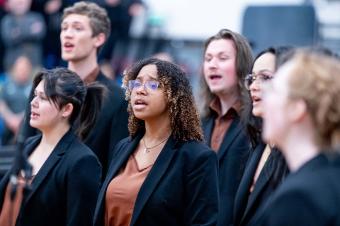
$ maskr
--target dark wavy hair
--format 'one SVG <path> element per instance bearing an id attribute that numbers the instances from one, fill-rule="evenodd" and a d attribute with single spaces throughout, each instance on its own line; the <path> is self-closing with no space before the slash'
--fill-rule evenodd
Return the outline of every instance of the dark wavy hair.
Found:
<path id="1" fill-rule="evenodd" d="M 86 85 L 76 73 L 64 68 L 58 68 L 50 70 L 43 70 L 36 75 L 33 81 L 33 86 L 30 97 L 34 97 L 33 93 L 35 89 L 42 80 L 44 81 L 44 91 L 47 99 L 57 107 L 58 110 L 69 103 L 73 104 L 73 110 L 69 120 L 70 125 L 73 125 L 76 120 L 79 120 L 79 126 L 77 126 L 76 133 L 83 139 L 85 139 L 89 132 L 91 127 L 95 122 L 101 108 L 103 99 L 107 92 L 107 88 L 97 83 L 93 83 Z"/>
<path id="2" fill-rule="evenodd" d="M 251 142 L 252 146 L 255 147 L 261 139 L 262 125 L 262 118 L 254 116 L 252 112 L 253 107 L 249 91 L 247 97 L 243 99 L 244 106 L 241 112 L 241 121 L 246 129 Z M 252 73 L 253 68 L 254 64 L 258 58 L 267 53 L 272 53 L 275 57 L 275 71 L 281 65 L 288 60 L 293 56 L 294 51 L 293 47 L 289 46 L 281 46 L 277 47 L 269 47 L 257 54 L 253 62 L 251 69 L 248 73 Z"/>
<path id="3" fill-rule="evenodd" d="M 202 141 L 203 139 L 202 131 L 200 123 L 199 116 L 194 99 L 191 86 L 184 71 L 179 66 L 169 62 L 153 58 L 148 58 L 138 62 L 126 71 L 123 81 L 125 87 L 127 87 L 128 81 L 136 79 L 141 69 L 147 65 L 155 65 L 157 69 L 158 80 L 166 96 L 168 109 L 170 117 L 170 124 L 172 131 L 172 136 L 178 141 L 184 141 L 193 140 Z M 129 116 L 129 121 L 128 125 L 130 136 L 135 137 L 140 132 L 145 132 L 145 126 L 144 121 L 137 118 L 134 115 L 130 101 L 131 93 L 127 88 L 126 93 L 126 98 L 129 102 L 128 108 Z"/>
<path id="4" fill-rule="evenodd" d="M 241 121 L 245 128 L 250 139 L 253 150 L 254 148 L 261 143 L 263 143 L 261 133 L 262 135 L 262 118 L 254 116 L 252 113 L 253 106 L 251 100 L 249 91 L 248 93 L 249 97 L 244 99 L 245 105 L 241 112 Z M 273 176 L 270 182 L 276 188 L 285 178 L 289 171 L 287 164 L 280 150 L 275 147 L 271 147 L 271 154 L 268 160 L 270 166 L 274 169 Z M 255 58 L 251 69 L 248 73 L 252 73 L 253 68 L 254 64 L 258 58 L 267 53 L 275 54 L 275 70 L 292 56 L 294 51 L 293 47 L 287 46 L 280 46 L 278 47 L 269 47 L 258 54 Z"/>

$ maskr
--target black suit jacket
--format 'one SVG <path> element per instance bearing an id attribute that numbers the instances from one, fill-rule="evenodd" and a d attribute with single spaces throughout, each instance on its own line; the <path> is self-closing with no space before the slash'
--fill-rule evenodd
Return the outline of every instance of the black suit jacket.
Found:
<path id="1" fill-rule="evenodd" d="M 21 208 L 18 216 L 16 226 L 90 226 L 92 222 L 97 196 L 100 188 L 101 174 L 101 166 L 96 157 L 90 149 L 78 140 L 71 130 L 64 135 L 32 181 L 30 189 L 22 202 Z M 34 150 L 41 140 L 41 134 L 31 139 L 25 146 L 24 151 L 29 154 Z M 0 183 L 0 205 L 3 205 L 5 191 L 9 181 L 9 173 L 7 173 Z"/>
<path id="2" fill-rule="evenodd" d="M 218 171 L 216 154 L 205 145 L 195 141 L 179 143 L 170 137 L 151 169 L 148 175 L 143 183 L 137 196 L 131 221 L 131 226 L 157 226 L 206 225 L 204 226 L 216 225 L 218 209 Z M 106 190 L 111 180 L 118 174 L 120 169 L 125 166 L 129 157 L 135 150 L 142 136 L 142 134 L 133 139 L 127 138 L 121 141 L 116 147 L 115 156 L 112 161 L 106 178 L 100 191 L 96 208 L 94 220 L 94 226 L 104 226 L 105 202 Z"/>
<path id="3" fill-rule="evenodd" d="M 291 173 L 277 190 L 268 204 L 264 209 L 263 215 L 259 218 L 260 220 L 254 222 L 253 225 L 298 226 L 304 225 L 313 226 L 340 226 L 340 182 L 339 178 L 340 172 L 340 160 L 338 156 L 336 159 L 329 159 L 324 155 L 319 155 L 303 165 L 297 172 Z"/>
<path id="4" fill-rule="evenodd" d="M 234 226 L 243 225 L 247 225 L 251 219 L 255 217 L 268 199 L 272 194 L 276 188 L 275 184 L 271 183 L 271 179 L 273 175 L 275 169 L 271 162 L 272 155 L 271 154 L 263 167 L 257 180 L 252 193 L 249 192 L 251 186 L 253 182 L 254 176 L 263 152 L 266 145 L 263 143 L 259 143 L 253 151 L 250 157 L 245 170 L 238 189 L 236 194 L 234 208 Z"/>
<path id="5" fill-rule="evenodd" d="M 250 142 L 243 129 L 239 117 L 236 117 L 229 128 L 217 153 L 219 164 L 219 187 L 220 197 L 219 208 L 218 225 L 225 226 L 232 223 L 233 211 L 234 198 L 244 171 L 245 166 L 249 156 L 250 146 Z M 202 119 L 202 123 L 205 139 L 209 146 L 214 125 L 214 117 Z"/>
<path id="6" fill-rule="evenodd" d="M 127 125 L 128 121 L 127 104 L 125 100 L 125 95 L 123 91 L 114 81 L 109 79 L 100 72 L 95 80 L 108 88 L 109 92 L 103 103 L 102 109 L 99 114 L 96 122 L 84 142 L 97 156 L 103 168 L 103 174 L 104 176 L 107 169 L 108 161 L 111 157 L 114 146 L 118 143 L 118 141 L 128 136 L 128 129 Z M 26 109 L 25 119 L 20 132 L 25 137 L 33 136 L 39 132 L 29 125 L 30 117 L 30 102 Z"/>

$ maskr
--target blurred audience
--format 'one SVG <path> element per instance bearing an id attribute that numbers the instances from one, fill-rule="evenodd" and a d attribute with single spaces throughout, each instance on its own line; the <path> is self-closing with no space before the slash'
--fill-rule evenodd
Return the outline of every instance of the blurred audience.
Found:
<path id="1" fill-rule="evenodd" d="M 30 59 L 26 56 L 22 55 L 16 59 L 12 68 L 0 90 L 0 117 L 4 121 L 5 127 L 1 139 L 3 145 L 14 143 L 14 138 L 17 133 L 19 129 L 20 124 L 23 118 L 26 104 L 28 99 L 31 86 L 32 69 L 32 65 Z"/>
<path id="2" fill-rule="evenodd" d="M 41 14 L 30 11 L 31 4 L 31 0 L 8 0 L 6 4 L 8 12 L 1 21 L 1 28 L 2 32 L 1 35 L 4 45 L 5 51 L 4 62 L 5 70 L 9 70 L 16 58 L 21 55 L 25 55 L 30 58 L 32 63 L 33 67 L 40 67 L 42 64 L 42 42 L 46 32 L 45 24 L 43 18 Z"/>

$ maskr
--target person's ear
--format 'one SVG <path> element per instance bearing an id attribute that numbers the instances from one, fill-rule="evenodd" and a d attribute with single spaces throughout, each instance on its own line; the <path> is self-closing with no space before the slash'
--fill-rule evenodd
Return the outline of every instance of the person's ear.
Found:
<path id="1" fill-rule="evenodd" d="M 306 117 L 307 113 L 307 106 L 305 101 L 301 99 L 299 100 L 292 100 L 288 107 L 288 113 L 289 119 L 293 122 L 300 122 Z"/>
<path id="2" fill-rule="evenodd" d="M 73 104 L 69 103 L 64 106 L 63 107 L 61 111 L 62 111 L 62 116 L 63 118 L 67 118 L 70 117 L 71 113 L 72 115 L 73 109 Z"/>
<path id="3" fill-rule="evenodd" d="M 106 40 L 106 35 L 103 33 L 99 33 L 98 35 L 94 37 L 95 41 L 94 45 L 98 48 L 103 45 Z"/>

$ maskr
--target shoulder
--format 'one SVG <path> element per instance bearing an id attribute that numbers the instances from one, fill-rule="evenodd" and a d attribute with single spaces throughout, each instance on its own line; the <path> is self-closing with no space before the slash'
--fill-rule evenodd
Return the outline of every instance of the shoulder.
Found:
<path id="1" fill-rule="evenodd" d="M 340 183 L 337 178 L 340 172 L 338 168 L 337 173 L 337 177 L 333 174 L 335 171 L 329 167 L 326 167 L 321 169 L 316 169 L 312 171 L 305 172 L 297 175 L 291 174 L 285 181 L 278 189 L 273 197 L 273 201 L 280 205 L 280 203 L 284 206 L 285 204 L 290 205 L 300 206 L 302 208 L 306 208 L 306 204 L 310 208 L 325 210 L 329 208 L 332 209 L 331 205 L 335 207 L 340 204 Z"/>
<path id="2" fill-rule="evenodd" d="M 67 160 L 73 163 L 74 163 L 78 161 L 83 161 L 81 160 L 87 159 L 91 161 L 93 161 L 93 163 L 99 163 L 97 156 L 94 153 L 87 145 L 82 142 L 77 138 L 76 137 L 70 146 L 69 145 L 69 150 L 67 150 L 66 155 L 68 156 Z"/>
<path id="3" fill-rule="evenodd" d="M 202 126 L 205 127 L 208 123 L 212 121 L 213 119 L 212 115 L 207 115 L 209 116 L 202 117 L 201 120 Z"/>
<path id="4" fill-rule="evenodd" d="M 39 134 L 37 134 L 33 136 L 28 137 L 25 141 L 24 144 L 26 146 L 30 145 L 36 142 L 41 139 L 42 136 L 39 132 Z"/>
<path id="5" fill-rule="evenodd" d="M 190 161 L 192 163 L 196 163 L 198 164 L 207 161 L 217 161 L 217 156 L 215 152 L 210 149 L 207 145 L 202 142 L 198 141 L 187 141 L 180 144 L 178 150 L 177 150 L 181 156 L 182 155 L 185 160 L 189 165 Z"/>
<path id="6" fill-rule="evenodd" d="M 113 98 L 118 99 L 125 100 L 125 94 L 123 88 L 118 85 L 114 80 L 108 78 L 101 72 L 99 72 L 96 81 L 103 85 L 107 87 L 109 92 L 108 91 L 109 99 Z M 114 100 L 110 100 L 111 102 Z"/>
<path id="7" fill-rule="evenodd" d="M 132 142 L 133 138 L 132 138 L 129 136 L 121 140 L 115 145 L 114 149 L 118 151 L 119 150 L 123 149 L 129 144 Z"/>

